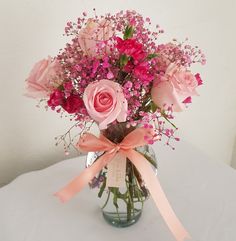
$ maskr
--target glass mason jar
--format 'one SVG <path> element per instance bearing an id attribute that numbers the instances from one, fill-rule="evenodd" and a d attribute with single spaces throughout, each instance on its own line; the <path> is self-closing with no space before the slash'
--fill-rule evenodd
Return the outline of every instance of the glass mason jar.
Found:
<path id="1" fill-rule="evenodd" d="M 145 185 L 139 172 L 138 171 L 128 158 L 126 160 L 126 164 L 125 187 L 121 188 L 113 187 L 106 187 L 107 171 L 107 166 L 94 178 L 90 184 L 90 187 L 93 188 L 98 187 L 99 189 L 98 196 L 101 200 L 102 204 L 101 207 L 104 219 L 110 224 L 117 227 L 126 227 L 136 223 L 139 219 L 142 213 L 144 202 L 149 196 L 149 193 Z M 120 123 L 109 127 L 101 133 L 110 140 L 115 143 L 120 143 L 124 137 L 135 129 L 134 127 L 127 128 L 125 123 Z M 146 145 L 135 149 L 139 152 L 151 163 L 156 171 L 157 167 L 155 153 L 149 145 Z M 89 152 L 87 158 L 87 166 L 91 165 L 97 158 L 104 153 L 93 153 Z"/>

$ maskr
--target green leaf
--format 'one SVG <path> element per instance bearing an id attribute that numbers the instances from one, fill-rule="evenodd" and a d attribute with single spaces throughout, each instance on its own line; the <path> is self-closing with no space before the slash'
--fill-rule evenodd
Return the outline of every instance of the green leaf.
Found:
<path id="1" fill-rule="evenodd" d="M 147 56 L 148 61 L 149 60 L 150 60 L 158 56 L 158 54 L 154 53 L 150 54 Z"/>
<path id="2" fill-rule="evenodd" d="M 127 26 L 124 33 L 123 39 L 125 40 L 133 37 L 134 29 L 132 26 Z"/>
<path id="3" fill-rule="evenodd" d="M 150 103 L 150 109 L 153 114 L 157 109 L 159 107 L 152 101 Z"/>
<path id="4" fill-rule="evenodd" d="M 161 116 L 170 124 L 176 129 L 178 129 L 168 118 L 165 112 L 165 110 L 161 110 L 161 108 L 152 101 L 151 101 L 150 105 L 151 105 L 150 109 L 152 112 L 153 114 L 158 108 L 161 112 Z"/>
<path id="5" fill-rule="evenodd" d="M 117 210 L 119 208 L 118 203 L 118 190 L 119 192 L 118 188 L 113 188 L 115 187 L 111 188 L 111 190 L 114 196 L 113 197 L 113 203 Z"/>
<path id="6" fill-rule="evenodd" d="M 61 91 L 65 90 L 64 89 L 64 87 L 65 86 L 61 85 L 60 86 L 59 85 L 57 89 Z"/>
<path id="7" fill-rule="evenodd" d="M 157 169 L 158 168 L 156 160 L 152 159 L 148 154 L 143 154 L 146 159 Z"/>
<path id="8" fill-rule="evenodd" d="M 123 67 L 128 63 L 129 59 L 129 57 L 125 55 L 121 55 L 120 60 L 120 66 Z"/>
<path id="9" fill-rule="evenodd" d="M 155 160 L 148 155 L 147 153 L 144 153 L 137 151 L 146 158 L 151 165 L 152 165 L 157 169 L 158 168 L 156 160 Z"/>
<path id="10" fill-rule="evenodd" d="M 105 189 L 106 185 L 106 179 L 105 179 L 102 185 L 98 194 L 98 197 L 101 198 Z"/>

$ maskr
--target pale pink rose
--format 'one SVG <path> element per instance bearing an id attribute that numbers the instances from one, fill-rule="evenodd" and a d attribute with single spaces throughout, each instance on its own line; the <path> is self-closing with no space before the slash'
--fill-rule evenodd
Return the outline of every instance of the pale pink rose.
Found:
<path id="1" fill-rule="evenodd" d="M 154 80 L 153 86 L 151 91 L 152 99 L 157 106 L 161 108 L 172 106 L 174 112 L 179 112 L 185 108 L 186 104 L 191 102 L 191 96 L 199 95 L 196 91 L 197 85 L 198 87 L 198 82 L 194 75 L 184 67 L 180 67 L 172 63 L 168 67 L 164 76 L 159 80 Z"/>
<path id="2" fill-rule="evenodd" d="M 86 107 L 88 113 L 92 119 L 96 121 L 99 125 L 99 129 L 106 129 L 108 124 L 109 124 L 116 120 L 119 122 L 126 122 L 128 105 L 123 93 L 121 86 L 117 83 L 111 80 L 103 79 L 104 80 L 97 81 L 89 84 L 86 88 L 83 96 L 83 100 Z"/>
<path id="3" fill-rule="evenodd" d="M 113 28 L 112 30 L 112 25 L 110 21 L 106 20 L 105 19 L 99 22 L 98 23 L 93 20 L 95 19 L 89 18 L 87 22 L 85 27 L 84 28 L 80 30 L 79 34 L 78 39 L 80 46 L 80 47 L 85 54 L 89 56 L 96 56 L 97 54 L 97 46 L 98 44 L 108 40 L 113 36 L 114 32 Z"/>
<path id="4" fill-rule="evenodd" d="M 56 74 L 59 69 L 59 65 L 58 61 L 54 60 L 49 56 L 48 59 L 44 59 L 36 63 L 30 73 L 28 78 L 26 80 L 26 84 L 27 84 L 26 88 L 27 92 L 25 95 L 32 98 L 44 98 L 48 96 L 49 96 L 53 84 L 56 77 Z"/>

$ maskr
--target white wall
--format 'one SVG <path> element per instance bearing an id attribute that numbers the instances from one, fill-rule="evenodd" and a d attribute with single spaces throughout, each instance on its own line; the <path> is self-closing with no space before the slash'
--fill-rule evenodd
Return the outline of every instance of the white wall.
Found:
<path id="1" fill-rule="evenodd" d="M 22 172 L 41 168 L 64 159 L 62 148 L 54 146 L 54 137 L 64 132 L 70 124 L 66 119 L 61 119 L 54 113 L 35 108 L 35 102 L 22 96 L 24 89 L 24 80 L 27 76 L 33 64 L 38 60 L 48 55 L 55 55 L 59 48 L 63 47 L 66 40 L 62 35 L 66 20 L 75 20 L 84 10 L 88 11 L 95 6 L 98 13 L 123 9 L 134 9 L 152 18 L 153 23 L 158 23 L 165 29 L 166 33 L 159 41 L 166 41 L 174 37 L 183 40 L 187 35 L 193 44 L 198 44 L 206 52 L 208 63 L 204 68 L 196 68 L 201 71 L 205 84 L 200 90 L 201 98 L 194 98 L 194 104 L 185 112 L 180 114 L 176 120 L 180 129 L 179 135 L 215 160 L 229 163 L 232 155 L 233 141 L 236 134 L 236 95 L 235 62 L 236 51 L 235 42 L 236 38 L 235 25 L 236 19 L 234 15 L 236 11 L 235 0 L 176 0 L 171 1 L 165 0 L 121 0 L 117 1 L 105 0 L 53 0 L 49 1 L 43 0 L 0 0 L 0 104 L 0 183 L 6 183 Z"/>

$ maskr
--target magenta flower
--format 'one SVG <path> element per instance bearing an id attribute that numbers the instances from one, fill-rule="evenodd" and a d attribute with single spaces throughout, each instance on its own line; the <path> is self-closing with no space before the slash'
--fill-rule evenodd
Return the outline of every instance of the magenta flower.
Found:
<path id="1" fill-rule="evenodd" d="M 198 85 L 202 85 L 203 83 L 203 82 L 199 73 L 198 73 L 194 75 L 196 76 L 195 77 L 198 83 Z"/>
<path id="2" fill-rule="evenodd" d="M 116 47 L 121 54 L 124 54 L 131 57 L 135 60 L 140 60 L 145 58 L 146 56 L 146 54 L 143 49 L 143 45 L 142 44 L 137 42 L 136 39 L 128 39 L 124 40 L 118 37 L 115 39 L 117 40 L 117 44 Z"/>
<path id="3" fill-rule="evenodd" d="M 128 73 L 132 72 L 135 66 L 131 61 L 127 61 L 129 62 L 124 66 L 124 71 Z"/>
<path id="4" fill-rule="evenodd" d="M 50 97 L 47 103 L 49 104 L 47 105 L 53 109 L 55 109 L 55 107 L 56 107 L 63 104 L 63 103 L 65 96 L 63 92 L 59 90 L 56 90 L 50 94 Z"/>
<path id="5" fill-rule="evenodd" d="M 154 78 L 153 75 L 149 74 L 149 71 L 150 67 L 148 63 L 146 62 L 144 62 L 140 64 L 136 66 L 135 65 L 134 71 L 134 75 L 139 79 L 145 84 L 147 84 L 151 82 Z"/>
<path id="6" fill-rule="evenodd" d="M 73 87 L 72 81 L 67 81 L 69 82 L 65 82 L 63 86 L 64 86 L 65 91 L 70 92 L 72 92 L 70 91 L 74 88 Z"/>
<path id="7" fill-rule="evenodd" d="M 192 103 L 192 97 L 191 96 L 187 97 L 183 102 L 182 100 L 182 103 L 187 104 L 188 104 Z"/>
<path id="8" fill-rule="evenodd" d="M 79 110 L 83 107 L 84 107 L 84 105 L 83 101 L 78 95 L 72 94 L 66 99 L 65 99 L 62 105 L 63 109 L 69 113 L 70 114 L 76 113 L 80 111 Z"/>

